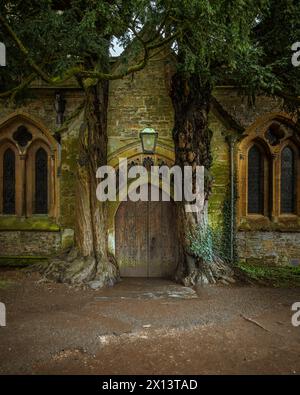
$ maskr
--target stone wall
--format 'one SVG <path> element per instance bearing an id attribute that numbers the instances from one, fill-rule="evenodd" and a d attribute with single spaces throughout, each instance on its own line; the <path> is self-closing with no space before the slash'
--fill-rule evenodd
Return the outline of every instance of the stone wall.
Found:
<path id="1" fill-rule="evenodd" d="M 61 243 L 61 236 L 60 232 L 34 231 L 0 231 L 0 256 L 47 256 L 52 254 L 56 252 L 60 249 Z"/>
<path id="2" fill-rule="evenodd" d="M 10 106 L 4 102 L 0 102 L 0 120 L 17 111 L 23 112 L 35 118 L 41 122 L 52 132 L 57 128 L 56 121 L 56 114 L 54 106 L 54 101 L 55 89 L 51 89 L 40 86 L 31 90 L 30 98 L 26 99 L 21 103 L 16 106 Z M 65 116 L 66 118 L 72 114 L 82 100 L 82 93 L 77 89 L 68 89 L 62 91 L 66 100 L 66 105 Z"/>
<path id="3" fill-rule="evenodd" d="M 254 264 L 257 263 L 283 265 L 300 265 L 300 233 L 288 232 L 273 232 L 251 231 L 249 232 L 238 232 L 237 237 L 237 250 L 240 260 Z"/>
<path id="4" fill-rule="evenodd" d="M 248 104 L 247 98 L 243 98 L 237 91 L 234 87 L 222 86 L 224 87 L 217 87 L 215 90 L 214 95 L 222 104 L 226 111 L 232 115 L 243 127 L 247 128 L 253 123 L 260 117 L 268 113 L 277 113 L 283 110 L 280 106 L 282 100 L 274 100 L 273 98 L 262 96 L 257 97 L 253 107 Z"/>
<path id="5" fill-rule="evenodd" d="M 172 149 L 173 145 L 172 134 L 174 113 L 169 93 L 169 58 L 161 52 L 157 57 L 152 59 L 145 69 L 121 80 L 111 81 L 109 89 L 108 126 L 108 152 L 111 157 L 120 150 L 140 143 L 139 132 L 146 127 L 151 127 L 157 130 L 159 134 L 158 144 Z M 71 122 L 67 130 L 61 134 L 61 166 L 58 170 L 59 185 L 59 215 L 56 222 L 60 230 L 52 231 L 48 228 L 42 230 L 16 228 L 2 229 L 0 220 L 0 255 L 48 255 L 60 248 L 64 230 L 70 235 L 74 229 L 75 209 L 75 185 L 78 139 L 82 116 Z M 213 133 L 212 142 L 212 151 L 213 161 L 211 170 L 214 181 L 212 195 L 209 202 L 209 219 L 213 227 L 221 227 L 224 219 L 224 203 L 228 196 L 230 181 L 230 165 L 229 148 L 224 136 L 230 132 L 216 114 L 211 113 L 209 119 L 210 127 Z M 241 258 L 249 260 L 257 258 L 280 263 L 300 258 L 299 245 L 300 233 L 260 232 L 238 232 L 238 251 Z M 222 104 L 244 127 L 248 127 L 259 117 L 266 113 L 279 111 L 279 103 L 269 98 L 260 97 L 253 108 L 248 107 L 247 102 L 238 95 L 235 89 L 228 87 L 218 87 L 213 94 Z M 0 107 L 0 119 L 19 110 L 41 121 L 53 133 L 56 129 L 54 105 L 54 90 L 40 86 L 32 91 L 32 98 L 18 108 L 8 107 Z M 75 88 L 65 88 L 64 93 L 66 100 L 66 118 L 76 109 L 82 100 L 82 92 Z M 115 69 L 123 66 L 117 62 L 114 66 Z"/>
<path id="6" fill-rule="evenodd" d="M 58 216 L 55 220 L 55 231 L 53 231 L 53 224 L 48 223 L 46 218 L 37 217 L 33 216 L 30 220 L 23 218 L 13 217 L 9 218 L 5 217 L 0 217 L 0 256 L 7 256 L 11 255 L 28 256 L 37 255 L 42 256 L 46 256 L 58 251 L 63 246 L 61 233 L 58 229 L 65 230 L 74 229 L 75 203 L 75 177 L 77 153 L 78 135 L 81 120 L 80 118 L 70 124 L 68 129 L 61 134 L 61 143 L 59 156 L 61 160 L 57 173 L 59 189 L 58 198 Z M 42 86 L 38 86 L 31 90 L 31 97 L 24 100 L 19 106 L 9 106 L 4 102 L 0 108 L 0 120 L 10 116 L 17 112 L 26 114 L 33 119 L 43 124 L 50 132 L 52 136 L 57 128 L 56 121 L 56 113 L 54 107 L 54 101 L 55 89 L 50 89 Z M 66 99 L 66 105 L 65 118 L 68 118 L 80 104 L 82 100 L 82 92 L 75 88 L 69 89 L 63 89 L 64 98 Z M 41 224 L 41 221 L 47 222 L 45 224 Z"/>
<path id="7" fill-rule="evenodd" d="M 213 133 L 212 137 L 211 150 L 213 160 L 212 163 L 211 171 L 213 179 L 213 183 L 212 194 L 209 200 L 209 217 L 210 225 L 215 228 L 223 225 L 224 213 L 223 208 L 226 198 L 227 198 L 230 185 L 230 163 L 229 148 L 227 143 L 223 134 L 226 130 L 219 120 L 215 116 L 211 114 L 209 120 L 209 127 Z"/>
<path id="8" fill-rule="evenodd" d="M 139 133 L 146 127 L 151 127 L 158 131 L 159 135 L 158 140 L 161 143 L 173 146 L 172 134 L 173 124 L 173 109 L 171 100 L 168 93 L 167 79 L 166 77 L 168 58 L 163 56 L 162 52 L 155 58 L 151 59 L 148 65 L 145 69 L 123 79 L 110 82 L 109 93 L 108 124 L 108 153 L 111 154 L 115 151 L 129 144 L 139 142 Z M 118 64 L 114 67 L 118 68 Z"/>
<path id="9" fill-rule="evenodd" d="M 74 227 L 75 176 L 77 151 L 78 132 L 80 125 L 78 125 L 80 119 L 71 123 L 68 129 L 61 134 L 61 166 L 58 170 L 58 176 L 60 187 L 59 197 L 60 203 L 60 214 L 57 219 L 57 223 L 64 228 Z M 31 98 L 26 100 L 16 107 L 3 105 L 0 109 L 0 120 L 18 111 L 26 114 L 41 122 L 53 135 L 57 128 L 56 121 L 56 114 L 54 106 L 54 101 L 55 89 L 44 88 L 43 85 L 37 83 L 35 88 L 31 92 Z M 65 118 L 67 119 L 79 105 L 82 101 L 82 92 L 76 88 L 67 88 L 62 90 L 66 103 Z"/>
<path id="10" fill-rule="evenodd" d="M 217 115 L 210 113 L 209 126 L 213 133 L 211 149 L 213 159 L 211 171 L 214 180 L 213 184 L 212 193 L 209 203 L 209 210 L 210 222 L 213 227 L 222 226 L 224 214 L 224 206 L 225 200 L 229 198 L 230 178 L 230 162 L 229 147 L 224 136 L 232 131 L 226 128 Z M 247 102 L 247 99 L 243 99 L 233 87 L 217 87 L 213 94 L 226 110 L 230 114 L 245 128 L 249 127 L 258 118 L 267 113 L 280 111 L 279 102 L 273 99 L 261 96 L 257 98 L 255 105 L 250 107 Z"/>
<path id="11" fill-rule="evenodd" d="M 71 123 L 67 132 L 62 134 L 61 145 L 61 157 L 60 180 L 60 206 L 59 225 L 63 228 L 74 228 L 75 220 L 75 198 L 76 180 L 76 176 L 78 149 L 78 141 L 79 129 L 82 122 L 82 117 L 80 117 Z"/>

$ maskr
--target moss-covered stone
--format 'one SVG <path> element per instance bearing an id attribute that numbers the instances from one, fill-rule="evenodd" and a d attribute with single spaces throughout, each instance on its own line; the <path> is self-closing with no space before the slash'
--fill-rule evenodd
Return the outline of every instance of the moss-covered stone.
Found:
<path id="1" fill-rule="evenodd" d="M 0 256 L 48 256 L 57 253 L 61 247 L 61 232 L 57 231 L 39 230 L 32 229 L 28 230 L 0 230 Z"/>
<path id="2" fill-rule="evenodd" d="M 21 218 L 13 216 L 0 216 L 0 232 L 5 230 L 10 231 L 20 230 L 31 231 L 38 231 L 57 232 L 60 230 L 59 226 L 52 219 L 48 217 L 39 217 Z"/>
<path id="3" fill-rule="evenodd" d="M 211 151 L 213 159 L 211 169 L 213 180 L 212 194 L 209 201 L 209 222 L 212 228 L 222 228 L 224 225 L 224 216 L 223 207 L 228 194 L 229 180 L 230 179 L 229 150 L 228 145 L 222 132 L 223 128 L 222 124 L 212 115 L 210 118 L 210 128 L 213 132 L 211 146 Z"/>
<path id="4" fill-rule="evenodd" d="M 0 256 L 0 266 L 3 267 L 24 267 L 37 263 L 47 263 L 47 258 L 38 256 L 9 256 L 11 257 Z"/>
<path id="5" fill-rule="evenodd" d="M 119 157 L 141 154 L 141 147 L 139 133 L 146 126 L 155 128 L 158 132 L 157 154 L 164 158 L 170 158 L 168 151 L 173 149 L 172 131 L 174 120 L 174 114 L 169 94 L 169 83 L 170 71 L 168 58 L 161 53 L 152 59 L 144 70 L 131 76 L 110 83 L 108 118 L 108 150 L 110 164 L 115 166 Z M 78 137 L 82 119 L 82 114 L 70 122 L 67 129 L 61 133 L 61 162 L 58 171 L 57 207 L 59 215 L 56 222 L 48 217 L 23 218 L 0 216 L 0 255 L 10 255 L 9 261 L 13 263 L 15 254 L 26 255 L 50 255 L 56 253 L 62 248 L 69 248 L 72 243 L 72 234 L 75 224 L 75 214 L 76 173 L 78 154 Z M 300 221 L 298 217 L 294 220 L 281 218 L 280 221 L 273 220 L 266 223 L 242 221 L 238 238 L 238 253 L 244 261 L 249 261 L 288 263 L 293 259 L 300 259 L 299 240 Z M 209 202 L 209 222 L 213 229 L 226 231 L 226 216 L 223 209 L 228 203 L 230 180 L 230 163 L 229 148 L 224 135 L 232 133 L 215 114 L 210 114 L 209 126 L 213 133 L 211 148 L 213 158 L 211 173 L 214 180 L 211 196 Z M 278 102 L 262 96 L 258 97 L 255 107 L 249 108 L 233 87 L 217 87 L 213 94 L 222 105 L 245 129 L 264 114 L 280 111 Z M 18 111 L 29 114 L 41 122 L 53 135 L 57 127 L 53 103 L 55 89 L 37 84 L 33 86 L 34 93 L 18 107 Z M 66 105 L 65 117 L 70 116 L 82 101 L 84 93 L 75 86 L 67 86 L 64 90 Z M 108 223 L 110 252 L 114 254 L 114 218 L 117 208 L 117 202 L 109 205 Z M 1 117 L 4 118 L 14 113 L 17 109 L 0 100 Z M 18 256 L 16 263 L 23 262 L 23 257 Z M 117 68 L 123 64 L 116 64 Z M 34 256 L 30 256 L 30 263 Z M 66 232 L 60 230 L 71 230 Z"/>
<path id="6" fill-rule="evenodd" d="M 271 266 L 265 265 L 263 261 L 257 262 L 252 261 L 251 263 L 239 263 L 238 268 L 251 280 L 255 282 L 269 286 L 280 287 L 300 287 L 300 267 L 293 267 L 289 266 L 285 267 Z"/>
<path id="7" fill-rule="evenodd" d="M 59 221 L 60 225 L 64 228 L 74 228 L 75 214 L 75 198 L 76 176 L 77 161 L 78 145 L 78 135 L 73 128 L 71 135 L 67 135 L 63 137 L 62 142 L 62 160 L 60 180 L 60 206 L 60 216 Z M 77 130 L 80 125 L 75 125 Z"/>
<path id="8" fill-rule="evenodd" d="M 61 248 L 64 250 L 70 249 L 73 246 L 74 242 L 74 230 L 72 229 L 64 229 L 61 236 Z"/>

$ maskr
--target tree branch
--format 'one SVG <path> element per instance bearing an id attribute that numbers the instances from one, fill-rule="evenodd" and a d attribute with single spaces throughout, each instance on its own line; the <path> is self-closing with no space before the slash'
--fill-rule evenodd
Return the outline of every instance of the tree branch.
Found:
<path id="1" fill-rule="evenodd" d="M 33 81 L 35 77 L 35 73 L 32 73 L 25 79 L 16 87 L 9 90 L 5 92 L 0 93 L 0 98 L 5 98 L 10 96 L 14 96 L 13 97 L 19 92 L 26 87 Z"/>
<path id="2" fill-rule="evenodd" d="M 29 55 L 29 53 L 28 49 L 24 46 L 22 42 L 17 35 L 9 25 L 3 17 L 4 16 L 0 15 L 0 22 L 14 41 L 22 54 L 23 54 L 26 60 L 31 67 L 41 78 L 47 82 L 50 82 L 51 78 L 33 61 Z"/>
<path id="3" fill-rule="evenodd" d="M 106 73 L 99 71 L 91 70 L 93 71 L 84 70 L 82 66 L 76 66 L 66 71 L 63 76 L 58 76 L 54 77 L 47 74 L 42 68 L 38 66 L 30 56 L 29 52 L 20 39 L 3 17 L 0 14 L 0 22 L 16 44 L 20 51 L 25 57 L 26 60 L 35 73 L 43 79 L 47 84 L 58 86 L 62 84 L 73 77 L 102 80 L 112 80 L 121 79 L 130 74 L 139 71 L 145 67 L 148 61 L 150 51 L 165 45 L 175 39 L 180 32 L 175 33 L 155 44 L 143 44 L 144 48 L 144 55 L 142 60 L 133 66 L 129 66 L 126 70 L 121 73 L 116 74 Z M 85 86 L 89 86 L 95 84 L 91 81 L 87 81 Z"/>
<path id="4" fill-rule="evenodd" d="M 168 37 L 155 44 L 149 45 L 147 46 L 149 50 L 151 50 L 156 49 L 169 43 L 175 39 L 179 36 L 181 32 L 179 31 L 175 32 L 177 33 L 172 34 Z"/>

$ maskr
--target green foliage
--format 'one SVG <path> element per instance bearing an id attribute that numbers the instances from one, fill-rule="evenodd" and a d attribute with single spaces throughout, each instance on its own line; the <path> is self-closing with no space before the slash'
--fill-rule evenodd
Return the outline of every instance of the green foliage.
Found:
<path id="1" fill-rule="evenodd" d="M 198 224 L 192 233 L 191 231 L 188 236 L 189 250 L 190 253 L 197 258 L 202 260 L 207 263 L 212 263 L 216 255 L 224 261 L 228 260 L 227 252 L 224 248 L 224 233 L 222 228 L 214 229 L 208 225 L 204 227 Z"/>
<path id="2" fill-rule="evenodd" d="M 178 70 L 187 75 L 194 73 L 199 76 L 203 86 L 213 86 L 218 83 L 229 83 L 234 84 L 253 101 L 256 95 L 263 93 L 284 97 L 286 103 L 291 109 L 295 108 L 295 97 L 300 95 L 299 69 L 291 65 L 291 45 L 300 39 L 300 2 L 296 0 L 220 0 L 216 1 L 202 0 L 118 0 L 114 1 L 96 0 L 70 0 L 66 1 L 44 0 L 0 0 L 0 14 L 7 22 L 29 51 L 27 57 L 22 53 L 0 23 L 0 38 L 7 46 L 8 67 L 0 69 L 0 80 L 3 90 L 13 86 L 29 76 L 32 70 L 27 59 L 31 59 L 50 75 L 61 75 L 77 67 L 87 71 L 104 71 L 109 69 L 109 49 L 115 37 L 125 45 L 132 41 L 132 37 L 143 29 L 146 35 L 140 34 L 132 45 L 131 51 L 143 51 L 144 45 L 151 38 L 154 45 L 168 35 L 175 37 L 170 43 L 177 58 Z M 126 53 L 123 58 L 124 62 L 128 61 Z"/>
<path id="3" fill-rule="evenodd" d="M 112 2 L 103 0 L 72 0 L 64 1 L 42 0 L 14 0 L 8 1 L 0 0 L 0 14 L 9 25 L 28 51 L 28 55 L 24 55 L 4 26 L 0 22 L 0 40 L 6 44 L 7 50 L 7 67 L 0 69 L 0 83 L 3 91 L 13 87 L 22 80 L 30 75 L 34 70 L 26 59 L 30 59 L 51 76 L 61 76 L 78 67 L 86 71 L 96 71 L 107 72 L 109 68 L 109 50 L 115 37 L 127 45 L 132 38 L 132 28 L 139 28 L 145 24 L 145 19 L 150 24 L 153 18 L 158 22 L 160 17 L 157 10 L 149 7 L 149 1 L 141 0 L 120 0 Z M 136 40 L 135 44 L 142 50 L 142 45 Z"/>
<path id="4" fill-rule="evenodd" d="M 199 225 L 197 225 L 196 229 L 188 235 L 188 238 L 191 254 L 208 262 L 212 262 L 214 256 L 218 256 L 224 262 L 231 264 L 237 261 L 236 248 L 236 229 L 235 212 L 236 202 L 235 204 L 236 196 L 236 192 L 234 189 L 233 214 L 234 219 L 233 228 L 233 262 L 231 256 L 231 205 L 230 192 L 228 192 L 222 208 L 223 218 L 222 224 L 217 227 L 213 227 L 208 225 L 205 229 Z"/>
<path id="5" fill-rule="evenodd" d="M 296 98 L 300 95 L 299 76 L 300 68 L 293 67 L 291 63 L 291 45 L 300 40 L 300 2 L 296 0 L 220 0 L 212 2 L 205 0 L 177 0 L 172 3 L 173 28 L 177 29 L 181 26 L 183 30 L 182 34 L 177 38 L 178 64 L 179 70 L 187 74 L 197 73 L 203 81 L 203 85 L 208 83 L 212 86 L 219 83 L 226 83 L 233 84 L 240 88 L 241 93 L 248 96 L 250 103 L 254 102 L 255 96 L 261 94 L 278 95 L 285 99 L 285 103 L 291 109 L 296 109 L 299 103 Z"/>
<path id="6" fill-rule="evenodd" d="M 253 66 L 258 70 L 261 50 L 252 39 L 252 30 L 259 16 L 268 11 L 268 1 L 234 0 L 236 1 L 220 0 L 213 2 L 202 0 L 173 1 L 173 8 L 175 27 L 184 26 L 184 33 L 177 39 L 178 45 L 179 57 L 181 61 L 180 67 L 186 72 L 193 73 L 200 73 L 203 79 L 208 79 L 210 83 L 214 83 L 227 74 L 238 73 L 242 70 L 246 76 L 248 72 L 254 73 Z M 259 70 L 261 74 L 265 70 Z"/>
<path id="7" fill-rule="evenodd" d="M 257 40 L 262 52 L 262 56 L 260 60 L 261 65 L 268 69 L 270 73 L 276 76 L 277 82 L 280 88 L 281 92 L 291 96 L 290 98 L 284 95 L 285 103 L 289 109 L 294 109 L 295 107 L 292 97 L 299 96 L 300 92 L 300 68 L 291 66 L 291 45 L 296 42 L 300 42 L 300 2 L 297 0 L 270 0 L 267 12 L 263 13 L 260 18 L 252 33 L 253 39 Z M 270 86 L 266 86 L 266 90 L 271 94 L 274 93 Z"/>
<path id="8" fill-rule="evenodd" d="M 270 285 L 276 287 L 300 287 L 300 267 L 284 266 L 282 267 L 276 266 L 251 265 L 243 263 L 239 263 L 237 266 L 245 275 L 255 282 L 257 282 L 263 285 Z"/>
<path id="9" fill-rule="evenodd" d="M 11 230 L 9 231 L 18 230 L 28 230 L 32 231 L 36 230 L 40 230 L 52 232 L 57 232 L 61 229 L 55 222 L 47 217 L 38 217 L 24 218 L 20 218 L 13 216 L 0 216 L 0 225 L 2 230 Z"/>
<path id="10" fill-rule="evenodd" d="M 194 230 L 194 232 L 189 234 L 188 237 L 190 253 L 196 257 L 199 258 L 208 263 L 211 263 L 213 260 L 213 238 L 211 229 L 209 226 L 205 227 L 198 225 Z"/>
<path id="11" fill-rule="evenodd" d="M 221 235 L 221 240 L 220 249 L 222 252 L 222 257 L 225 262 L 232 263 L 231 260 L 231 223 L 231 209 L 230 194 L 228 193 L 226 198 L 223 204 L 223 227 Z M 234 254 L 233 259 L 234 262 L 236 259 L 235 252 L 236 254 L 235 235 L 235 213 L 234 211 L 233 237 L 233 252 Z M 235 201 L 234 203 L 234 208 L 235 206 Z M 235 212 L 235 207 L 234 209 Z"/>

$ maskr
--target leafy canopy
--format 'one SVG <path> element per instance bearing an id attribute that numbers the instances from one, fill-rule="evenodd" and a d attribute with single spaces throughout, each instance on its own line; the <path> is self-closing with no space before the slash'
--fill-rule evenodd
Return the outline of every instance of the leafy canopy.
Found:
<path id="1" fill-rule="evenodd" d="M 8 67 L 0 71 L 7 84 L 29 77 L 32 71 L 47 82 L 57 84 L 69 77 L 76 77 L 79 81 L 86 78 L 107 79 L 117 78 L 144 67 L 149 56 L 149 52 L 170 40 L 166 37 L 161 36 L 165 23 L 158 22 L 164 20 L 164 14 L 150 3 L 144 0 L 70 0 L 64 1 L 42 0 L 19 0 L 13 1 L 0 0 L 0 40 L 6 43 L 8 51 Z M 140 62 L 130 69 L 124 58 L 124 71 L 118 76 L 109 75 L 109 49 L 112 44 L 113 38 L 118 38 L 125 46 L 135 36 L 135 44 L 144 54 Z M 148 30 L 147 40 L 142 40 L 139 34 L 141 30 L 147 23 Z"/>
<path id="2" fill-rule="evenodd" d="M 296 0 L 185 0 L 67 0 L 63 1 L 45 0 L 0 0 L 0 40 L 6 43 L 8 50 L 8 67 L 0 69 L 7 88 L 36 75 L 51 83 L 58 83 L 71 76 L 83 83 L 87 81 L 92 83 L 100 79 L 121 78 L 125 75 L 139 70 L 144 67 L 154 51 L 164 45 L 169 45 L 173 50 L 178 72 L 183 73 L 188 77 L 192 73 L 198 74 L 202 81 L 212 87 L 218 83 L 228 83 L 237 85 L 249 96 L 253 97 L 257 94 L 264 93 L 281 96 L 291 106 L 299 106 L 300 85 L 299 80 L 299 68 L 293 67 L 291 60 L 292 53 L 291 47 L 294 42 L 300 41 L 300 2 Z M 115 36 L 126 46 L 135 37 L 131 49 L 143 54 L 135 65 L 131 65 L 124 55 L 124 69 L 119 75 L 110 74 L 109 63 L 109 49 Z"/>
<path id="3" fill-rule="evenodd" d="M 299 106 L 300 85 L 299 87 L 300 68 L 293 67 L 291 60 L 292 53 L 291 47 L 294 42 L 300 41 L 300 0 L 220 0 L 216 1 L 202 0 L 174 0 L 172 4 L 172 29 L 184 26 L 182 33 L 177 39 L 178 61 L 179 69 L 187 73 L 196 73 L 202 78 L 203 82 L 207 82 L 213 86 L 217 83 L 234 84 L 250 97 L 263 93 L 280 96 L 284 98 L 289 105 Z"/>

